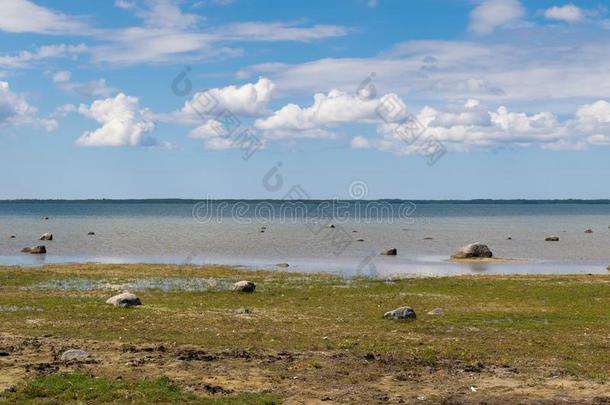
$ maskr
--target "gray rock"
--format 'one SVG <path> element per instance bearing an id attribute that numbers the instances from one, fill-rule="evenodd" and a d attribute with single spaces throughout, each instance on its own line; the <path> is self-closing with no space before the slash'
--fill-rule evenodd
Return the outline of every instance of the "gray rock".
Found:
<path id="1" fill-rule="evenodd" d="M 90 354 L 82 350 L 76 349 L 70 349 L 61 354 L 63 355 L 59 358 L 63 361 L 78 360 L 85 359 L 90 357 Z"/>
<path id="2" fill-rule="evenodd" d="M 335 225 L 334 224 L 330 224 L 326 226 L 329 228 L 335 228 Z"/>
<path id="3" fill-rule="evenodd" d="M 509 236 L 508 238 L 507 236 L 507 240 L 512 240 L 513 238 Z"/>
<path id="4" fill-rule="evenodd" d="M 554 242 L 559 241 L 559 237 L 555 236 L 550 236 L 545 238 L 545 241 Z"/>
<path id="5" fill-rule="evenodd" d="M 242 307 L 243 308 L 239 308 L 237 311 L 238 314 L 250 314 L 251 312 L 250 308 Z"/>
<path id="6" fill-rule="evenodd" d="M 445 313 L 445 312 L 444 308 L 435 308 L 433 309 L 426 314 L 430 315 L 441 315 Z"/>
<path id="7" fill-rule="evenodd" d="M 122 293 L 109 298 L 105 303 L 113 305 L 116 307 L 121 307 L 121 308 L 141 305 L 141 300 L 134 294 L 127 292 Z"/>
<path id="8" fill-rule="evenodd" d="M 607 270 L 610 271 L 610 264 L 608 267 L 607 265 Z"/>
<path id="9" fill-rule="evenodd" d="M 276 267 L 280 267 L 285 268 L 289 267 L 289 264 L 284 262 L 276 264 Z"/>
<path id="10" fill-rule="evenodd" d="M 10 239 L 14 239 L 17 237 L 14 235 L 10 235 Z"/>
<path id="11" fill-rule="evenodd" d="M 432 240 L 435 238 L 431 237 L 425 237 L 422 239 L 427 240 Z"/>
<path id="12" fill-rule="evenodd" d="M 389 319 L 403 320 L 410 319 L 416 319 L 416 313 L 411 307 L 405 306 L 404 307 L 400 307 L 391 311 L 389 311 L 384 314 L 384 318 Z"/>
<path id="13" fill-rule="evenodd" d="M 256 288 L 256 284 L 255 283 L 250 281 L 243 280 L 237 282 L 233 284 L 232 289 L 232 291 L 243 292 L 251 293 L 252 291 L 253 293 Z"/>
<path id="14" fill-rule="evenodd" d="M 477 258 L 491 258 L 493 255 L 487 245 L 477 242 L 465 246 L 459 249 L 452 257 L 454 259 Z"/>
<path id="15" fill-rule="evenodd" d="M 44 233 L 44 234 L 40 236 L 39 240 L 45 240 L 49 241 L 53 240 L 53 236 L 52 233 Z"/>
<path id="16" fill-rule="evenodd" d="M 397 249 L 395 248 L 391 248 L 379 254 L 383 255 L 392 256 L 396 256 L 397 254 Z"/>
<path id="17" fill-rule="evenodd" d="M 591 234 L 593 233 L 592 229 L 588 229 L 583 232 L 587 234 Z"/>
<path id="18" fill-rule="evenodd" d="M 45 254 L 46 252 L 46 247 L 42 245 L 40 246 L 26 247 L 21 250 L 21 252 L 25 253 L 38 254 Z"/>
<path id="19" fill-rule="evenodd" d="M 87 232 L 89 233 L 86 235 L 91 236 L 95 235 L 95 232 Z"/>
<path id="20" fill-rule="evenodd" d="M 357 242 L 363 242 L 366 240 L 362 239 L 358 239 Z"/>

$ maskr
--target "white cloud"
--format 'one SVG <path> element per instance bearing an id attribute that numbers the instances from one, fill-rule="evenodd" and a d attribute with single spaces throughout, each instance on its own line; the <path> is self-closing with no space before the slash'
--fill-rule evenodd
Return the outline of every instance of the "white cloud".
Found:
<path id="1" fill-rule="evenodd" d="M 335 89 L 326 94 L 320 93 L 315 94 L 313 104 L 307 108 L 294 104 L 288 104 L 265 119 L 258 119 L 255 123 L 255 127 L 264 131 L 265 137 L 278 139 L 291 138 L 332 138 L 337 135 L 327 129 L 343 124 L 374 122 L 380 118 L 377 111 L 383 99 L 369 99 Z M 397 100 L 400 104 L 395 107 L 406 112 L 406 108 L 400 99 L 394 94 L 388 94 L 384 98 Z"/>
<path id="2" fill-rule="evenodd" d="M 51 115 L 51 117 L 56 118 L 60 118 L 64 117 L 73 112 L 77 112 L 79 108 L 75 105 L 71 104 L 65 104 L 56 108 L 54 112 Z"/>
<path id="3" fill-rule="evenodd" d="M 71 72 L 67 71 L 61 71 L 57 72 L 53 75 L 52 80 L 56 83 L 62 83 L 70 81 L 71 77 Z"/>
<path id="4" fill-rule="evenodd" d="M 13 127 L 23 125 L 29 125 L 41 127 L 49 132 L 55 130 L 59 124 L 54 119 L 40 118 L 37 115 L 39 109 L 29 104 L 23 95 L 12 92 L 8 82 L 0 81 L 0 129 Z"/>
<path id="5" fill-rule="evenodd" d="M 571 112 L 584 99 L 606 98 L 610 91 L 610 42 L 604 34 L 584 42 L 567 33 L 561 33 L 551 26 L 518 38 L 530 38 L 536 35 L 537 41 L 515 39 L 484 42 L 462 41 L 410 41 L 398 45 L 389 52 L 371 58 L 326 58 L 298 64 L 269 63 L 247 67 L 238 72 L 238 77 L 243 78 L 256 75 L 265 75 L 276 83 L 279 96 L 309 95 L 313 92 L 325 92 L 334 87 L 346 92 L 354 92 L 361 82 L 375 72 L 372 82 L 379 94 L 393 92 L 408 96 L 411 103 L 421 105 L 472 98 L 497 103 L 519 103 L 529 110 L 540 110 L 552 105 L 555 112 Z"/>
<path id="6" fill-rule="evenodd" d="M 469 29 L 474 32 L 480 34 L 487 34 L 491 33 L 497 28 L 519 20 L 526 13 L 519 0 L 485 0 L 472 11 L 470 15 L 470 22 Z"/>
<path id="7" fill-rule="evenodd" d="M 76 143 L 81 146 L 168 146 L 169 144 L 159 142 L 150 135 L 155 129 L 155 124 L 149 117 L 149 111 L 140 107 L 138 98 L 121 93 L 113 98 L 96 100 L 89 107 L 83 104 L 79 106 L 79 113 L 100 123 L 101 127 L 92 132 L 88 131 L 84 133 L 77 139 Z"/>
<path id="8" fill-rule="evenodd" d="M 6 54 L 0 55 L 0 66 L 11 68 L 17 68 L 26 67 L 35 62 L 53 58 L 70 57 L 74 57 L 87 51 L 88 50 L 87 46 L 83 44 L 75 45 L 58 44 L 56 45 L 41 46 L 33 51 L 24 51 L 14 54 Z"/>
<path id="9" fill-rule="evenodd" d="M 388 124 L 384 123 L 377 125 L 377 136 L 373 137 L 358 136 L 351 139 L 351 146 L 355 149 L 375 149 L 401 155 L 416 154 L 426 154 L 426 147 L 438 143 L 450 151 L 461 152 L 476 150 L 494 150 L 500 148 L 512 149 L 534 147 L 551 150 L 584 150 L 591 146 L 610 145 L 610 103 L 603 100 L 580 107 L 572 119 L 561 121 L 554 114 L 547 112 L 531 114 L 512 112 L 502 106 L 490 111 L 470 99 L 463 107 L 440 110 L 429 107 L 422 108 L 416 116 L 417 120 L 422 126 L 422 131 L 410 132 L 401 124 L 392 123 Z"/>
<path id="10" fill-rule="evenodd" d="M 572 23 L 579 22 L 585 18 L 585 14 L 583 10 L 573 4 L 568 4 L 561 6 L 556 6 L 549 8 L 544 11 L 544 15 L 547 19 L 556 20 Z"/>
<path id="11" fill-rule="evenodd" d="M 76 17 L 66 15 L 61 13 L 35 4 L 31 1 L 27 0 L 4 0 L 0 2 L 0 30 L 17 33 L 63 34 L 61 33 L 84 34 L 88 29 L 87 25 L 80 19 Z"/>
<path id="12" fill-rule="evenodd" d="M 185 103 L 182 109 L 173 113 L 162 116 L 160 120 L 175 122 L 187 125 L 200 123 L 210 117 L 219 114 L 225 109 L 235 116 L 259 116 L 267 113 L 267 106 L 275 91 L 275 84 L 267 78 L 262 77 L 255 83 L 248 83 L 241 86 L 236 86 L 232 85 L 221 88 L 214 88 L 200 92 L 196 92 L 190 100 Z"/>
<path id="13" fill-rule="evenodd" d="M 195 128 L 189 133 L 189 137 L 195 139 L 202 139 L 204 142 L 204 148 L 211 150 L 225 150 L 234 148 L 234 143 L 228 138 L 229 132 L 221 122 L 210 118 L 206 123 Z"/>
<path id="14" fill-rule="evenodd" d="M 343 36 L 349 33 L 350 29 L 342 26 L 318 24 L 308 27 L 304 27 L 300 26 L 295 23 L 288 23 L 278 22 L 274 23 L 260 22 L 245 22 L 243 23 L 230 24 L 219 30 L 225 40 L 258 41 L 289 41 L 308 42 L 328 38 Z"/>
<path id="15" fill-rule="evenodd" d="M 105 30 L 97 36 L 103 43 L 92 48 L 93 59 L 97 62 L 124 65 L 143 63 L 175 63 L 178 56 L 183 64 L 190 61 L 215 60 L 239 56 L 243 55 L 243 49 L 230 46 L 231 42 L 245 42 L 294 41 L 305 42 L 345 35 L 349 30 L 345 27 L 330 25 L 302 26 L 304 24 L 279 22 L 244 22 L 215 26 L 203 26 L 204 17 L 183 11 L 179 0 L 151 0 L 142 2 L 119 0 L 114 6 L 131 11 L 142 20 L 142 25 L 114 30 Z"/>
<path id="16" fill-rule="evenodd" d="M 57 84 L 59 88 L 68 93 L 74 93 L 84 97 L 107 97 L 116 93 L 117 90 L 107 85 L 105 79 L 99 79 L 86 82 L 71 82 L 71 72 L 67 71 L 59 71 L 53 75 L 52 80 Z"/>
<path id="17" fill-rule="evenodd" d="M 37 112 L 37 109 L 29 104 L 22 95 L 17 94 L 11 91 L 8 82 L 0 81 L 0 127 L 19 125 L 32 122 Z"/>

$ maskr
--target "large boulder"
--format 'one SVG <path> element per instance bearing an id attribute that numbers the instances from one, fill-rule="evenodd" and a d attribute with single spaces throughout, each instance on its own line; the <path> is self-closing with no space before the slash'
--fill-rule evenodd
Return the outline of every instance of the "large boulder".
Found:
<path id="1" fill-rule="evenodd" d="M 396 256 L 397 254 L 397 249 L 395 248 L 391 248 L 381 253 L 381 255 L 392 256 Z"/>
<path id="2" fill-rule="evenodd" d="M 393 310 L 389 311 L 384 314 L 384 318 L 389 319 L 403 320 L 410 319 L 416 319 L 416 313 L 411 307 L 405 306 L 404 307 L 400 307 Z"/>
<path id="3" fill-rule="evenodd" d="M 250 281 L 243 280 L 237 282 L 233 284 L 232 289 L 232 291 L 243 292 L 249 293 L 254 292 L 256 288 L 256 284 L 255 283 Z"/>
<path id="4" fill-rule="evenodd" d="M 491 251 L 487 245 L 477 242 L 465 246 L 459 249 L 452 257 L 454 259 L 480 258 L 491 258 L 493 255 Z"/>
<path id="5" fill-rule="evenodd" d="M 127 292 L 125 292 L 114 296 L 108 299 L 105 303 L 113 305 L 116 307 L 128 307 L 141 305 L 140 299 L 134 294 Z"/>
<path id="6" fill-rule="evenodd" d="M 44 240 L 49 241 L 53 240 L 53 236 L 52 233 L 45 233 L 40 236 L 39 240 Z"/>
<path id="7" fill-rule="evenodd" d="M 25 253 L 38 254 L 46 254 L 46 247 L 43 245 L 40 246 L 26 247 L 21 250 L 21 252 Z"/>

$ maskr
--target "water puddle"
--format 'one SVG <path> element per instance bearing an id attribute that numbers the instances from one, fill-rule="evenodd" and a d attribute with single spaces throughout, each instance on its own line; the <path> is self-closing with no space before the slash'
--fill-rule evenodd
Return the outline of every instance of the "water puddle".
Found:
<path id="1" fill-rule="evenodd" d="M 222 291 L 231 289 L 233 281 L 224 279 L 212 278 L 154 278 L 134 279 L 124 282 L 79 278 L 70 278 L 72 279 L 51 280 L 25 287 L 29 289 L 45 289 L 50 290 L 73 291 L 110 290 L 128 290 L 132 291 L 153 290 L 160 290 L 166 292 L 184 291 L 189 292 Z"/>

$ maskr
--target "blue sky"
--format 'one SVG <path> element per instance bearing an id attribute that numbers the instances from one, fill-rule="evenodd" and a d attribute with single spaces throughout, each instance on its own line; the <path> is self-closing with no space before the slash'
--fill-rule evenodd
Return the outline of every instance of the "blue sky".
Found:
<path id="1" fill-rule="evenodd" d="M 602 182 L 610 170 L 610 13 L 603 1 L 435 0 L 418 1 L 358 0 L 293 2 L 241 0 L 109 0 L 90 2 L 71 0 L 0 0 L 0 198 L 282 198 L 292 185 L 300 185 L 311 198 L 350 198 L 349 185 L 358 180 L 367 184 L 367 198 L 443 199 L 496 198 L 610 198 Z M 265 186 L 263 178 L 277 163 L 284 186 L 277 190 Z"/>

